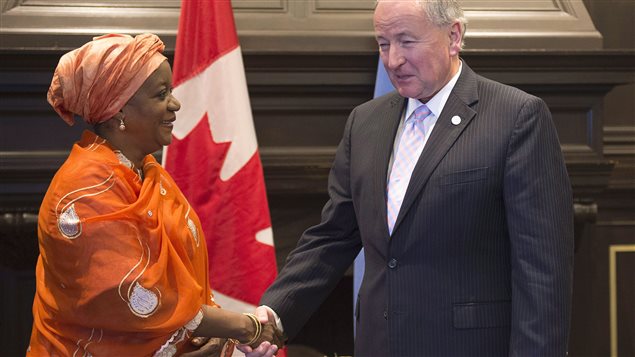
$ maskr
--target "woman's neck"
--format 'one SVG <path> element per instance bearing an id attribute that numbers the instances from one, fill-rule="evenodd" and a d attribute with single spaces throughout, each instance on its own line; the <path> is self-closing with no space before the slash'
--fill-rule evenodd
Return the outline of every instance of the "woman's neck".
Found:
<path id="1" fill-rule="evenodd" d="M 128 140 L 124 137 L 123 133 L 118 132 L 114 131 L 104 130 L 99 130 L 102 128 L 96 127 L 94 132 L 99 136 L 105 139 L 112 148 L 120 153 L 132 164 L 133 168 L 142 169 L 143 165 L 143 160 L 146 155 L 133 147 L 127 143 Z"/>

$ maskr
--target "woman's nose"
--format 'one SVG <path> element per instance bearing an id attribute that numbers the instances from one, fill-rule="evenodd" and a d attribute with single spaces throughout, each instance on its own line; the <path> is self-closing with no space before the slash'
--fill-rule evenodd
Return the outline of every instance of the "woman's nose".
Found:
<path id="1" fill-rule="evenodd" d="M 169 110 L 176 112 L 176 111 L 180 110 L 181 105 L 174 95 L 171 95 L 171 99 L 169 103 Z"/>

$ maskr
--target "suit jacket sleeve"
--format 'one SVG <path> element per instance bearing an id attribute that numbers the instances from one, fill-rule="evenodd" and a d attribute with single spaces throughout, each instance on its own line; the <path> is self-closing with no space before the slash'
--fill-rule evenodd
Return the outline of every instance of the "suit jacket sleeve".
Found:
<path id="1" fill-rule="evenodd" d="M 556 132 L 548 109 L 543 101 L 531 96 L 520 109 L 509 145 L 505 166 L 503 194 L 510 236 L 512 279 L 512 322 L 510 344 L 510 356 L 565 356 L 567 347 L 570 318 L 573 260 L 573 209 L 571 188 Z"/>
<path id="2" fill-rule="evenodd" d="M 337 150 L 335 160 L 330 172 L 328 186 L 329 200 L 323 208 L 321 222 L 305 231 L 299 241 L 297 246 L 288 256 L 284 267 L 275 281 L 264 294 L 260 303 L 271 307 L 279 316 L 288 337 L 293 338 L 336 285 L 362 248 L 350 189 L 350 150 L 351 128 L 357 111 L 353 111 L 348 119 L 343 137 Z"/>

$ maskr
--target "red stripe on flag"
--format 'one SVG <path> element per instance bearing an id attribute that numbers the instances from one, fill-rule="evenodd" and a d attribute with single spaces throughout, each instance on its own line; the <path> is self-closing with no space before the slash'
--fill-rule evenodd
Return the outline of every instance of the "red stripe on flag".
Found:
<path id="1" fill-rule="evenodd" d="M 177 34 L 173 74 L 173 81 L 176 86 L 200 73 L 220 57 L 238 46 L 239 44 L 230 0 L 182 0 L 178 32 Z"/>

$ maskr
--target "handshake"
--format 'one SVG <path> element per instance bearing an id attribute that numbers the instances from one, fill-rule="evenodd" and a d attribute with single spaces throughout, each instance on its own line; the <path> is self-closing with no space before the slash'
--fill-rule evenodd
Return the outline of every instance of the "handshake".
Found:
<path id="1" fill-rule="evenodd" d="M 199 314 L 193 321 L 198 324 L 192 335 L 189 346 L 181 356 L 186 357 L 216 357 L 220 356 L 227 357 L 231 356 L 235 346 L 249 357 L 273 357 L 283 345 L 286 339 L 282 331 L 278 328 L 273 311 L 263 306 L 257 307 L 255 314 L 243 314 L 219 308 L 217 306 L 203 305 Z"/>
<path id="2" fill-rule="evenodd" d="M 282 348 L 286 339 L 282 331 L 278 328 L 272 312 L 265 307 L 261 306 L 256 309 L 257 316 L 253 314 L 245 314 L 252 322 L 254 330 L 249 341 L 239 341 L 233 340 L 237 347 L 241 352 L 245 353 L 246 357 L 266 357 L 275 355 L 280 348 Z"/>

